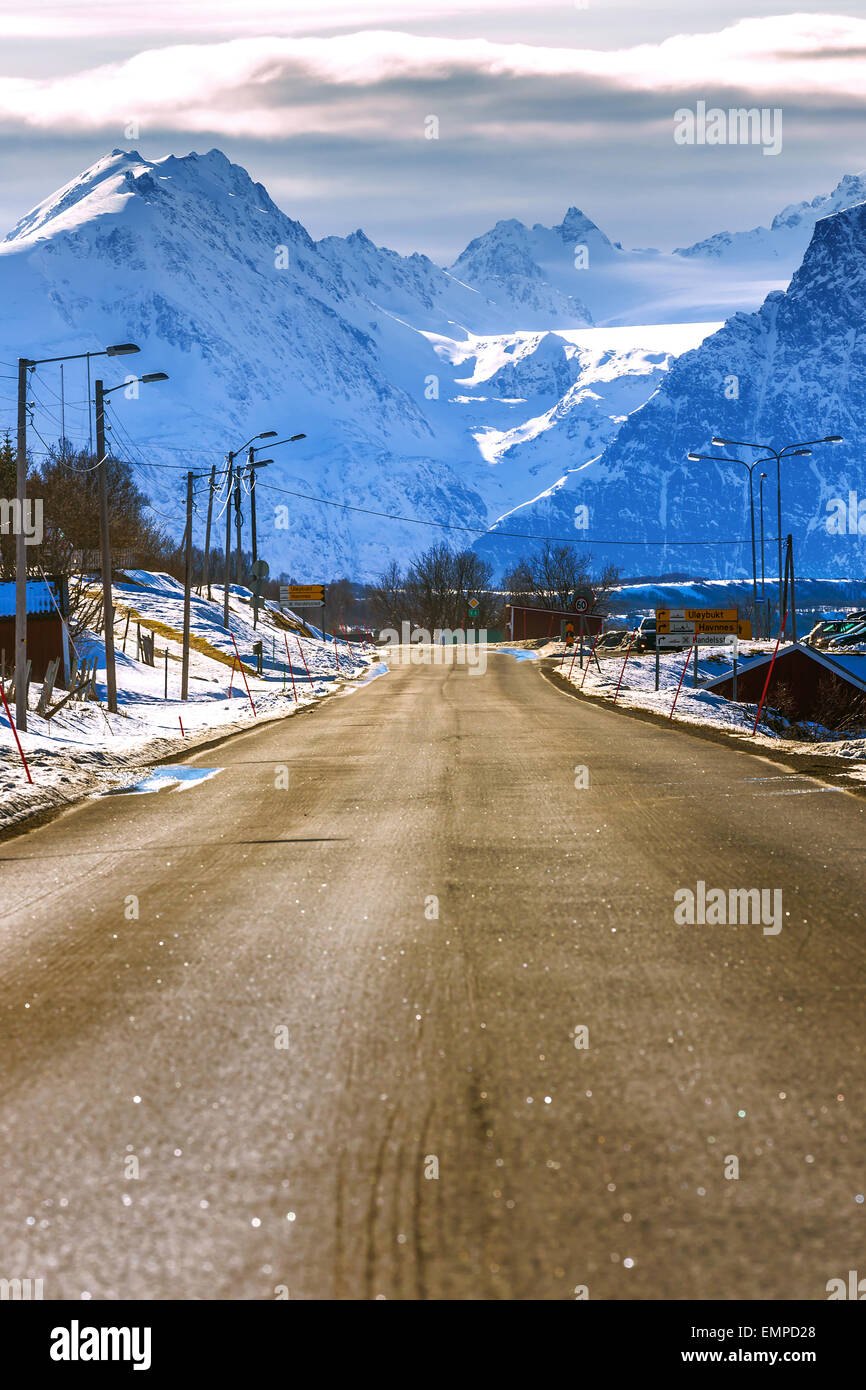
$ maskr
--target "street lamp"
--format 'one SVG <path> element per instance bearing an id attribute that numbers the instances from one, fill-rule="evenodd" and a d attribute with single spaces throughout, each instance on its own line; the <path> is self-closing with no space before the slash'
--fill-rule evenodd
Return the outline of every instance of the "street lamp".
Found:
<path id="1" fill-rule="evenodd" d="M 273 463 L 273 459 L 259 460 L 254 457 L 257 451 L 254 447 L 250 447 L 248 457 L 248 475 L 250 479 L 250 500 L 253 566 L 258 560 L 257 543 L 256 500 L 256 470 L 261 467 Z M 286 443 L 296 442 L 306 438 L 305 433 L 299 433 L 268 446 L 274 448 Z M 254 604 L 254 617 L 253 626 L 257 627 L 257 609 Z"/>
<path id="2" fill-rule="evenodd" d="M 250 482 L 252 545 L 253 564 L 257 558 L 257 539 L 255 501 L 256 470 L 266 464 L 273 463 L 273 459 L 263 460 L 257 460 L 254 455 L 259 451 L 252 447 L 249 450 L 247 467 L 249 472 Z M 269 447 L 274 448 L 286 443 L 301 441 L 307 437 L 305 433 L 299 433 L 279 441 Z"/>
<path id="3" fill-rule="evenodd" d="M 106 668 L 107 701 L 109 712 L 117 713 L 116 665 L 115 660 L 113 618 L 107 476 L 107 459 L 105 443 L 104 400 L 106 396 L 120 389 L 127 388 L 135 382 L 149 384 L 167 380 L 169 376 L 161 371 L 126 380 L 115 386 L 105 389 L 100 379 L 95 380 L 95 401 L 96 447 L 98 466 L 99 525 L 100 533 Z M 119 355 L 110 351 L 108 355 Z"/>
<path id="4" fill-rule="evenodd" d="M 753 620 L 757 620 L 757 579 L 753 482 L 753 472 L 756 467 L 769 460 L 761 459 L 751 465 L 742 459 L 726 456 L 715 456 L 705 455 L 692 451 L 687 456 L 690 461 L 707 461 L 715 463 L 732 463 L 741 465 L 747 470 L 749 483 L 750 521 L 753 581 Z M 763 538 L 762 540 L 762 567 L 763 565 Z"/>
<path id="5" fill-rule="evenodd" d="M 761 591 L 762 603 L 765 597 L 764 549 L 763 497 L 763 482 L 768 479 L 768 474 L 762 472 L 759 481 L 759 500 L 760 534 L 761 572 Z"/>
<path id="6" fill-rule="evenodd" d="M 235 458 L 258 439 L 271 439 L 276 437 L 277 431 L 269 430 L 255 434 L 236 450 L 229 452 L 226 457 L 227 465 L 226 528 L 224 581 L 224 606 L 223 623 L 225 630 L 229 631 L 229 602 L 231 535 L 231 503 Z M 240 475 L 241 471 L 238 467 L 237 472 L 235 505 L 238 524 L 238 572 L 240 569 Z"/>
<path id="7" fill-rule="evenodd" d="M 782 538 L 781 483 L 781 461 L 783 457 L 811 456 L 811 445 L 823 443 L 840 443 L 844 441 L 841 435 L 833 434 L 818 439 L 785 446 L 780 450 L 774 449 L 771 445 L 750 441 L 736 441 L 714 436 L 711 443 L 715 446 L 740 447 L 759 449 L 776 459 L 777 467 L 777 516 L 778 534 L 777 538 L 779 575 L 779 621 L 782 622 L 783 592 Z M 796 642 L 796 614 L 792 613 L 792 636 Z"/>
<path id="8" fill-rule="evenodd" d="M 16 610 L 15 633 L 15 671 L 16 723 L 19 730 L 27 731 L 27 692 L 26 669 L 27 616 L 26 577 L 27 562 L 25 537 L 23 523 L 26 498 L 26 469 L 27 387 L 28 373 L 37 366 L 58 362 L 87 359 L 93 357 L 105 355 L 111 357 L 137 353 L 140 349 L 133 342 L 109 346 L 101 351 L 62 355 L 46 359 L 31 359 L 20 357 L 18 363 L 16 490 L 19 513 L 18 533 L 16 539 Z"/>

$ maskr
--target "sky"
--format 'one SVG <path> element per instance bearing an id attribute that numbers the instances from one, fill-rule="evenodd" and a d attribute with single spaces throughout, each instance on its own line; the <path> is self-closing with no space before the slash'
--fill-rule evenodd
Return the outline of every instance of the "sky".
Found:
<path id="1" fill-rule="evenodd" d="M 407 254 L 419 249 L 444 265 L 501 217 L 551 225 L 576 205 L 625 246 L 674 248 L 717 232 L 766 224 L 784 206 L 831 191 L 842 175 L 866 169 L 866 11 L 814 2 L 796 11 L 789 0 L 723 0 L 709 7 L 681 0 L 653 4 L 592 0 L 527 3 L 505 0 L 157 0 L 125 6 L 112 0 L 34 0 L 27 6 L 0 1 L 0 237 L 29 209 L 113 148 L 136 149 L 147 158 L 219 148 L 265 186 L 276 202 L 316 237 L 362 229 L 375 241 Z M 769 155 L 757 144 L 682 144 L 674 139 L 676 111 L 709 107 L 781 110 L 782 149 Z"/>

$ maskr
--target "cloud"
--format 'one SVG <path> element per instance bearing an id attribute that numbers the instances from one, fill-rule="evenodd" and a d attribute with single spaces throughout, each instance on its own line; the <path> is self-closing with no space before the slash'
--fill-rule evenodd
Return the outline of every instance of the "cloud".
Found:
<path id="1" fill-rule="evenodd" d="M 0 35 L 9 38 L 44 39 L 147 35 L 164 34 L 279 35 L 362 28 L 407 22 L 407 0 L 289 0 L 247 0 L 241 6 L 234 0 L 150 0 L 145 4 L 118 5 L 117 0 L 40 0 L 40 4 L 0 14 Z M 486 17 L 525 12 L 525 0 L 412 0 L 411 23 L 446 22 L 456 17 Z"/>
<path id="2" fill-rule="evenodd" d="M 0 122 L 8 127 L 72 131 L 118 129 L 131 119 L 153 129 L 267 138 L 317 134 L 406 139 L 407 127 L 394 117 L 427 102 L 435 113 L 434 98 L 462 100 L 460 123 L 463 134 L 471 128 L 473 96 L 507 95 L 516 86 L 525 104 L 533 88 L 550 118 L 545 86 L 553 80 L 563 89 L 676 97 L 677 104 L 688 96 L 729 91 L 735 104 L 781 104 L 785 98 L 815 105 L 861 104 L 866 98 L 866 20 L 845 16 L 799 14 L 741 21 L 715 33 L 683 34 L 618 50 L 555 47 L 414 35 L 382 30 L 318 37 L 240 38 L 218 43 L 177 45 L 143 51 L 126 60 L 47 80 L 8 77 L 0 80 Z"/>

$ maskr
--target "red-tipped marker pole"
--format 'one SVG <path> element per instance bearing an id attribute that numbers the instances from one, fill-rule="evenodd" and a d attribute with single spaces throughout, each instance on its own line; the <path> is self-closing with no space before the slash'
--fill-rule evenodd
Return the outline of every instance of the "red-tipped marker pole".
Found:
<path id="1" fill-rule="evenodd" d="M 0 681 L 0 694 L 15 740 L 19 753 L 27 775 L 28 782 L 32 784 L 33 780 L 23 750 L 15 724 L 8 705 L 3 687 L 2 681 Z"/>
<path id="2" fill-rule="evenodd" d="M 287 635 L 284 631 L 284 640 L 288 665 L 289 673 L 291 678 L 294 701 L 298 703 L 298 697 L 295 685 L 287 639 Z"/>
<path id="3" fill-rule="evenodd" d="M 669 716 L 669 720 L 672 720 L 679 694 L 691 657 L 693 651 L 697 641 L 697 633 L 695 639 L 692 645 L 689 649 L 686 660 L 684 664 L 680 679 Z"/>
<path id="4" fill-rule="evenodd" d="M 310 687 L 312 693 L 314 690 L 313 684 L 299 635 L 296 632 L 296 638 L 308 678 Z"/>
<path id="5" fill-rule="evenodd" d="M 600 629 L 591 647 L 582 679 L 580 687 L 582 689 L 591 664 L 591 661 L 595 651 L 595 648 L 601 636 L 601 629 Z"/>
<path id="6" fill-rule="evenodd" d="M 788 615 L 787 610 L 784 615 L 779 634 L 764 686 L 760 702 L 757 711 L 752 731 L 752 736 L 755 735 L 767 693 L 778 650 L 785 631 Z"/>
<path id="7" fill-rule="evenodd" d="M 613 703 L 616 703 L 619 692 L 622 682 L 625 670 L 632 646 L 632 641 L 630 641 L 628 647 L 621 671 L 614 698 Z"/>
<path id="8" fill-rule="evenodd" d="M 237 662 L 252 709 L 254 717 L 258 717 L 255 707 L 249 688 L 242 662 L 240 658 L 235 639 L 233 634 L 229 634 L 231 635 L 237 659 Z"/>

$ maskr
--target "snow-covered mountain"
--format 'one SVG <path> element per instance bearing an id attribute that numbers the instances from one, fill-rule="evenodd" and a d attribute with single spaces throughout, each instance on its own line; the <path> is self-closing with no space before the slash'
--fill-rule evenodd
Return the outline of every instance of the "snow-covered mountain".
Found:
<path id="1" fill-rule="evenodd" d="M 769 227 L 758 227 L 747 231 L 718 233 L 687 248 L 677 248 L 674 254 L 682 257 L 712 259 L 717 265 L 763 267 L 771 274 L 774 265 L 789 278 L 801 261 L 819 219 L 866 201 L 866 172 L 844 176 L 830 194 L 817 195 L 811 200 L 789 205 L 774 217 Z"/>
<path id="2" fill-rule="evenodd" d="M 769 291 L 786 288 L 805 251 L 817 219 L 866 200 L 866 173 L 843 178 L 832 193 L 783 209 L 769 227 L 734 233 L 722 232 L 692 246 L 669 252 L 647 249 L 630 250 L 611 240 L 581 211 L 572 206 L 561 223 L 551 228 L 536 223 L 531 229 L 515 220 L 502 221 L 468 245 L 451 267 L 452 273 L 483 292 L 489 300 L 519 307 L 522 327 L 578 327 L 577 315 L 588 312 L 595 324 L 604 326 L 723 319 L 735 312 L 755 310 Z"/>
<path id="3" fill-rule="evenodd" d="M 561 400 L 574 429 L 585 415 L 588 441 L 596 449 L 612 437 L 627 410 L 650 393 L 673 354 L 670 347 L 623 368 L 632 385 L 619 390 L 610 370 L 600 390 L 579 395 L 584 363 L 595 359 L 561 338 L 520 332 L 521 308 L 506 301 L 495 303 L 422 255 L 403 257 L 374 245 L 362 232 L 315 241 L 272 202 L 265 189 L 218 152 L 152 161 L 118 149 L 26 215 L 0 245 L 3 359 L 57 357 L 132 339 L 143 349 L 138 358 L 92 363 L 112 386 L 129 371 L 166 370 L 169 383 L 111 396 L 114 450 L 139 462 L 139 476 L 159 514 L 181 529 L 180 494 L 183 468 L 207 468 L 258 430 L 274 428 L 283 436 L 304 430 L 307 440 L 276 452 L 257 493 L 261 546 L 273 568 L 311 577 L 373 576 L 394 556 L 404 558 L 442 532 L 321 505 L 269 489 L 281 488 L 366 509 L 480 527 L 538 486 L 508 454 L 508 441 L 548 431 L 546 416 Z M 32 381 L 34 450 L 59 436 L 63 411 L 68 436 L 80 444 L 88 435 L 84 364 L 67 364 L 63 406 L 58 366 L 39 368 Z M 8 390 L 0 423 L 14 428 L 14 392 Z M 630 346 L 638 356 L 654 347 L 641 329 Z M 552 460 L 544 478 L 553 480 L 559 465 Z"/>
<path id="4" fill-rule="evenodd" d="M 783 532 L 795 535 L 797 569 L 804 575 L 861 575 L 866 557 L 866 504 L 858 518 L 860 500 L 866 503 L 864 404 L 866 389 L 866 202 L 817 220 L 805 256 L 787 291 L 771 293 L 756 313 L 735 315 L 697 348 L 680 355 L 650 400 L 628 417 L 614 439 L 597 457 L 577 464 L 537 498 L 502 519 L 499 530 L 572 535 L 576 506 L 588 507 L 594 557 L 621 563 L 631 555 L 631 571 L 689 570 L 709 577 L 750 573 L 748 478 L 741 466 L 687 461 L 689 451 L 759 460 L 760 450 L 713 448 L 712 436 L 785 446 L 841 433 L 843 444 L 816 444 L 811 457 L 793 458 L 783 464 Z M 775 464 L 770 463 L 765 488 L 766 571 L 777 574 Z M 502 557 L 505 544 L 488 538 L 479 544 L 484 553 Z M 626 548 L 623 541 L 666 540 L 666 545 Z M 841 513 L 842 500 L 847 514 L 844 526 L 827 524 Z M 522 541 L 506 543 L 512 555 L 524 549 Z"/>
<path id="5" fill-rule="evenodd" d="M 405 256 L 375 245 L 361 232 L 317 241 L 275 205 L 264 188 L 218 151 L 152 160 L 116 149 L 23 218 L 0 245 L 0 357 L 7 362 L 99 350 L 106 343 L 133 340 L 143 348 L 140 357 L 91 362 L 110 387 L 130 372 L 166 370 L 170 382 L 110 397 L 114 451 L 132 459 L 157 512 L 180 534 L 183 470 L 205 470 L 257 431 L 306 432 L 306 441 L 276 449 L 258 484 L 259 547 L 273 568 L 308 580 L 374 576 L 393 558 L 402 561 L 447 532 L 375 515 L 385 513 L 483 529 L 502 515 L 535 516 L 547 495 L 554 513 L 572 486 L 572 473 L 637 429 L 687 355 L 720 327 L 720 307 L 737 278 L 719 273 L 720 255 L 624 251 L 575 208 L 552 230 L 505 222 L 473 243 L 449 271 L 420 254 Z M 63 412 L 67 436 L 79 444 L 89 437 L 84 365 L 69 362 L 62 391 L 58 366 L 40 367 L 31 381 L 33 449 L 59 437 Z M 648 526 L 658 525 L 658 508 L 632 486 L 618 537 L 639 510 Z M 0 426 L 14 429 L 14 390 L 0 390 Z M 508 541 L 489 542 L 498 570 L 511 557 Z M 756 271 L 749 282 L 754 308 L 767 288 Z M 587 266 L 575 268 L 575 247 L 586 247 Z M 714 312 L 685 315 L 690 302 Z M 309 498 L 350 505 L 348 511 Z"/>

